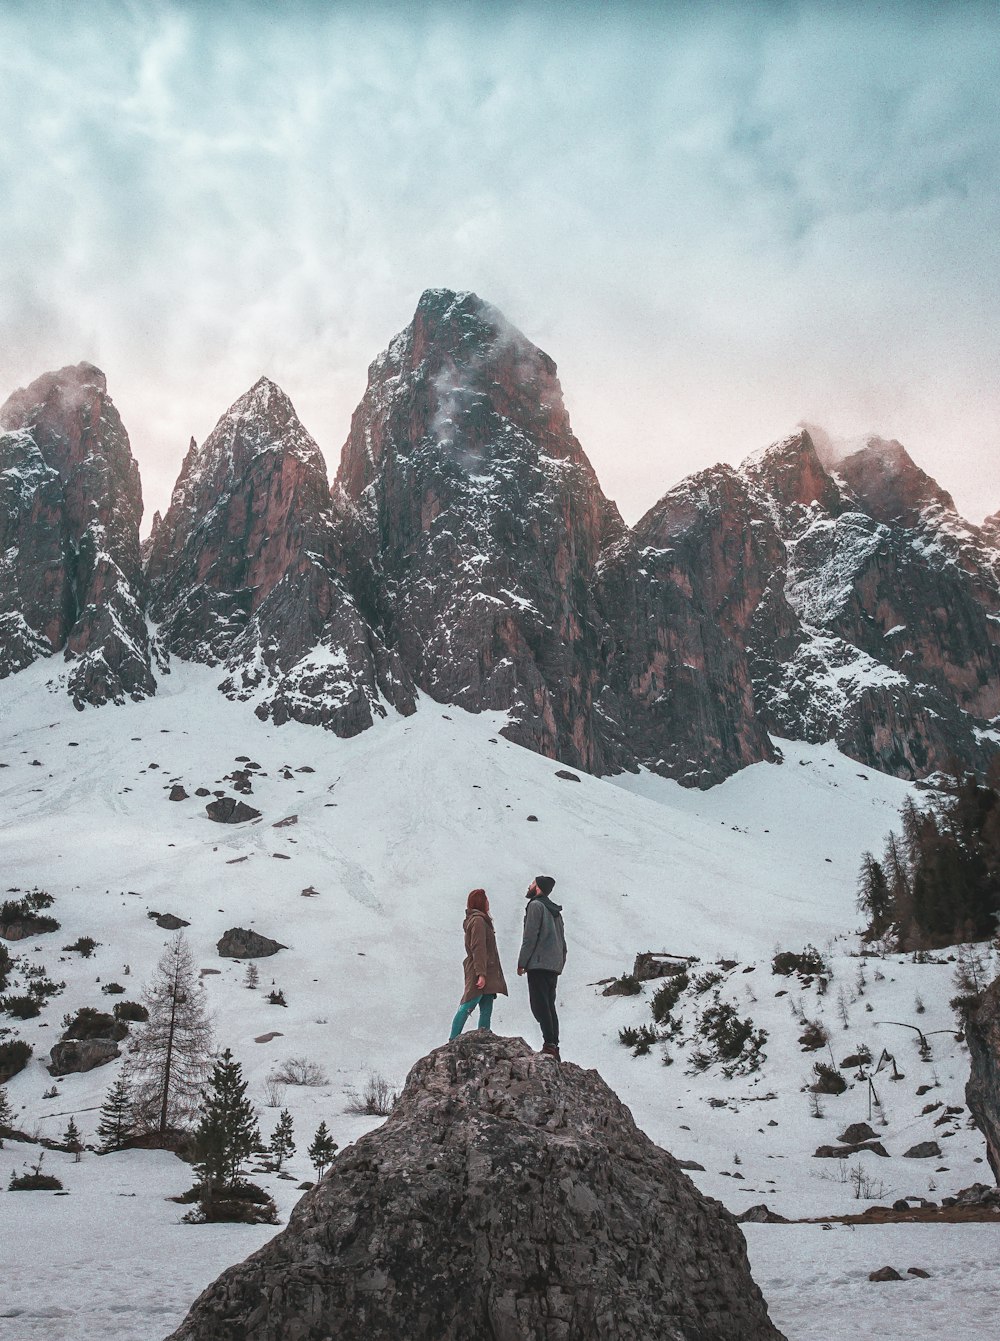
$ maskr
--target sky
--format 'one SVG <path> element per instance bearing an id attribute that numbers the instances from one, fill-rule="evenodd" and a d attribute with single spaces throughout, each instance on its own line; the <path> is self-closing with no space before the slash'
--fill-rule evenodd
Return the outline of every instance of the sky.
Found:
<path id="1" fill-rule="evenodd" d="M 1000 8 L 990 4 L 626 3 L 256 3 L 0 0 L 0 398 L 47 370 L 86 359 L 103 368 L 141 468 L 148 517 L 166 505 L 190 436 L 202 441 L 226 407 L 264 373 L 284 387 L 334 472 L 371 361 L 409 320 L 424 287 L 476 290 L 556 360 L 572 423 L 606 490 L 632 522 L 686 473 L 742 457 L 808 421 L 846 438 L 869 432 L 900 439 L 974 522 L 1000 507 L 1000 98 Z"/>

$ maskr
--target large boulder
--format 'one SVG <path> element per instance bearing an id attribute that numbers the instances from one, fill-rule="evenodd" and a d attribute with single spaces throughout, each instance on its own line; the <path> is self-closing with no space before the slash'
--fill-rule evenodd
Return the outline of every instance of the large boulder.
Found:
<path id="1" fill-rule="evenodd" d="M 251 930 L 242 928 L 233 928 L 226 931 L 217 943 L 217 949 L 220 956 L 238 959 L 268 957 L 287 947 L 273 939 Z"/>
<path id="2" fill-rule="evenodd" d="M 985 1136 L 987 1157 L 996 1181 L 1000 1185 L 1000 977 L 973 1002 L 967 1013 L 966 1036 L 970 1057 L 970 1077 L 966 1087 L 966 1102 L 973 1119 Z"/>
<path id="3" fill-rule="evenodd" d="M 523 1042 L 478 1031 L 438 1048 L 415 1065 L 387 1122 L 338 1155 L 326 1177 L 298 1203 L 285 1231 L 243 1263 L 230 1268 L 201 1295 L 171 1341 L 304 1341 L 399 1338 L 409 1341 L 650 1341 L 761 1341 L 780 1338 L 750 1273 L 744 1239 L 728 1210 L 699 1192 L 670 1155 L 650 1142 L 597 1073 L 538 1056 Z"/>
<path id="4" fill-rule="evenodd" d="M 230 797 L 224 796 L 206 805 L 206 812 L 209 819 L 221 823 L 240 823 L 260 817 L 261 812 L 243 802 Z"/>
<path id="5" fill-rule="evenodd" d="M 106 1064 L 120 1056 L 120 1050 L 116 1042 L 109 1038 L 71 1039 L 67 1038 L 55 1044 L 50 1051 L 50 1074 L 57 1076 L 86 1072 Z"/>

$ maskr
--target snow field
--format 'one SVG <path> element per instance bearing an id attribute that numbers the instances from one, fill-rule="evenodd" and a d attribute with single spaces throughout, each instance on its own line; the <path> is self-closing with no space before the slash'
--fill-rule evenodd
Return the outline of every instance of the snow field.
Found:
<path id="1" fill-rule="evenodd" d="M 42 1099 L 53 1082 L 43 1065 L 65 1012 L 114 1004 L 99 988 L 114 979 L 136 1000 L 168 938 L 146 914 L 152 910 L 180 915 L 204 980 L 218 1040 L 241 1060 L 267 1137 L 279 1110 L 264 1106 L 268 1073 L 287 1057 L 306 1057 L 326 1070 L 328 1085 L 284 1089 L 299 1151 L 288 1166 L 296 1182 L 256 1175 L 275 1195 L 284 1221 L 310 1168 L 304 1150 L 322 1118 L 342 1147 L 378 1121 L 344 1112 L 373 1071 L 398 1086 L 415 1060 L 444 1041 L 462 988 L 462 918 L 468 889 L 487 888 L 511 995 L 496 1004 L 494 1028 L 539 1041 L 515 967 L 525 887 L 536 872 L 555 875 L 571 950 L 560 992 L 564 1057 L 598 1069 L 657 1143 L 705 1166 L 696 1183 L 738 1212 L 759 1201 L 790 1217 L 863 1210 L 838 1160 L 813 1160 L 812 1151 L 868 1115 L 867 1089 L 856 1083 L 813 1118 L 805 1086 L 818 1053 L 801 1053 L 791 1003 L 826 1023 L 837 1062 L 861 1042 L 894 1053 L 905 1080 L 875 1079 L 889 1126 L 871 1120 L 893 1158 L 855 1157 L 883 1202 L 908 1193 L 939 1197 L 988 1176 L 979 1135 L 960 1118 L 937 1129 L 925 1103 L 962 1104 L 968 1060 L 949 1032 L 932 1037 L 933 1061 L 920 1062 L 911 1030 L 877 1022 L 898 1020 L 949 1031 L 952 966 L 868 959 L 859 993 L 854 885 L 862 851 L 880 848 L 909 786 L 861 767 L 830 748 L 781 742 L 785 763 L 752 767 L 704 794 L 646 774 L 572 782 L 555 777 L 558 765 L 505 742 L 500 714 L 469 715 L 425 700 L 413 718 L 392 717 L 350 742 L 292 722 L 277 729 L 215 691 L 219 672 L 179 664 L 146 703 L 76 713 L 61 694 L 47 692 L 51 662 L 0 684 L 0 802 L 4 885 L 51 891 L 60 931 L 11 947 L 68 985 L 36 1019 L 17 1024 L 36 1057 L 7 1087 L 20 1127 L 57 1138 L 72 1113 L 88 1141 L 114 1066 L 58 1081 L 56 1098 Z M 166 1154 L 134 1152 L 110 1157 L 45 1155 L 71 1195 L 0 1193 L 0 1229 L 10 1267 L 0 1288 L 0 1341 L 40 1336 L 145 1338 L 168 1333 L 203 1286 L 275 1231 L 266 1227 L 180 1225 L 183 1208 L 163 1199 L 190 1186 L 190 1170 Z M 994 1226 L 765 1227 L 746 1226 L 754 1269 L 777 1322 L 791 1338 L 831 1336 L 853 1308 L 850 1336 L 932 1336 L 967 1294 L 970 1319 L 993 1287 L 977 1284 L 975 1256 Z M 603 998 L 596 982 L 630 971 L 637 950 L 699 955 L 698 973 L 721 957 L 738 960 L 720 990 L 769 1034 L 762 1071 L 726 1081 L 717 1070 L 688 1075 L 689 1041 L 668 1044 L 674 1065 L 660 1065 L 660 1047 L 637 1059 L 617 1041 L 621 1025 L 650 1022 L 651 983 L 638 998 Z M 262 812 L 262 820 L 232 827 L 210 823 L 194 788 L 224 789 L 240 754 L 262 765 L 246 801 Z M 289 947 L 259 964 L 260 989 L 243 987 L 246 965 L 219 959 L 214 944 L 229 926 L 251 926 Z M 834 976 L 824 996 L 769 971 L 775 948 L 799 950 L 810 941 L 831 959 Z M 932 1281 L 870 1286 L 866 1273 L 886 1263 L 932 1269 Z M 942 1159 L 902 1160 L 903 1150 L 921 1139 L 940 1139 Z M 102 942 L 90 960 L 59 951 L 83 934 Z M 34 1160 L 37 1148 L 7 1144 L 5 1170 Z M 687 1039 L 704 1003 L 687 993 L 680 1009 Z M 885 1291 L 894 1291 L 895 1334 L 877 1322 Z M 897 1257 L 918 1243 L 932 1245 L 934 1261 Z M 272 981 L 286 993 L 287 1010 L 265 1002 Z M 183 782 L 190 799 L 167 801 L 171 782 Z M 847 997 L 848 1030 L 838 1020 L 839 990 Z"/>

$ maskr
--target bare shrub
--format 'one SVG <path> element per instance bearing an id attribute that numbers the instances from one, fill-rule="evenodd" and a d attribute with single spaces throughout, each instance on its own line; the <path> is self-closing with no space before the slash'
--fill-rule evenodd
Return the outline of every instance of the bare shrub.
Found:
<path id="1" fill-rule="evenodd" d="M 329 1077 L 320 1065 L 304 1057 L 294 1057 L 287 1059 L 272 1071 L 268 1079 L 284 1085 L 319 1087 L 329 1084 Z"/>
<path id="2" fill-rule="evenodd" d="M 854 1191 L 855 1199 L 878 1199 L 885 1196 L 885 1185 L 883 1180 L 876 1178 L 865 1171 L 862 1165 L 858 1163 L 850 1168 L 848 1178 Z"/>
<path id="3" fill-rule="evenodd" d="M 390 1113 L 398 1097 L 397 1092 L 392 1089 L 388 1081 L 381 1074 L 373 1072 L 369 1074 L 362 1092 L 351 1088 L 347 1092 L 349 1101 L 346 1109 L 348 1113 L 375 1116 L 385 1116 Z"/>
<path id="4" fill-rule="evenodd" d="M 265 1105 L 270 1108 L 282 1108 L 284 1104 L 284 1098 L 286 1086 L 278 1081 L 272 1076 L 268 1076 L 264 1081 L 263 1086 L 265 1098 Z"/>

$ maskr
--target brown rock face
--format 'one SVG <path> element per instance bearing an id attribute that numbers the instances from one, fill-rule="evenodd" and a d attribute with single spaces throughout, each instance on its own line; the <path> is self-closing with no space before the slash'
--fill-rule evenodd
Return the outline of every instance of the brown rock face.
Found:
<path id="1" fill-rule="evenodd" d="M 509 709 L 508 736 L 545 754 L 600 773 L 614 763 L 595 723 L 594 694 L 600 671 L 601 622 L 589 586 L 602 546 L 625 531 L 616 509 L 606 500 L 569 424 L 553 362 L 473 294 L 434 290 L 423 294 L 412 323 L 370 367 L 369 384 L 344 448 L 336 484 L 356 510 L 378 572 L 378 594 L 373 602 L 386 634 L 419 686 L 435 698 L 471 709 Z"/>
<path id="2" fill-rule="evenodd" d="M 0 509 L 0 677 L 23 668 L 39 656 L 63 650 L 71 663 L 67 686 L 77 706 L 137 699 L 155 691 L 142 606 L 143 592 L 138 533 L 143 508 L 139 476 L 127 435 L 107 390 L 103 373 L 86 363 L 45 375 L 12 395 L 0 411 Z"/>
<path id="3" fill-rule="evenodd" d="M 327 1337 L 363 1341 L 608 1341 L 781 1341 L 749 1272 L 744 1239 L 730 1213 L 698 1192 L 673 1158 L 638 1131 L 628 1111 L 595 1072 L 537 1057 L 524 1042 L 476 1031 L 434 1051 L 415 1065 L 388 1121 L 339 1155 L 324 1179 L 299 1202 L 285 1231 L 243 1263 L 228 1270 L 201 1295 L 171 1341 L 319 1341 Z"/>
<path id="4" fill-rule="evenodd" d="M 682 482 L 640 522 L 635 535 L 657 559 L 646 571 L 697 596 L 712 623 L 735 647 L 728 657 L 740 685 L 746 663 L 752 682 L 751 721 L 780 735 L 819 741 L 833 738 L 849 754 L 871 766 L 906 777 L 922 777 L 957 760 L 983 771 L 996 747 L 988 732 L 1000 702 L 1000 568 L 977 530 L 961 522 L 947 496 L 894 444 L 874 443 L 837 465 L 838 476 L 823 466 L 808 432 L 802 432 L 751 458 L 736 472 L 722 466 Z M 847 473 L 865 496 L 846 484 Z M 716 653 L 716 668 L 728 664 Z"/>
<path id="5" fill-rule="evenodd" d="M 151 612 L 160 623 L 160 638 L 170 651 L 186 659 L 225 664 L 229 674 L 220 687 L 230 696 L 254 700 L 257 714 L 280 723 L 292 718 L 329 727 L 342 737 L 356 734 L 385 712 L 384 699 L 405 713 L 413 709 L 412 695 L 396 659 L 380 643 L 360 615 L 337 571 L 339 553 L 325 464 L 317 446 L 300 423 L 287 395 L 263 378 L 224 415 L 201 448 L 191 443 L 168 511 L 151 536 L 146 556 Z"/>
<path id="6" fill-rule="evenodd" d="M 755 709 L 747 648 L 750 624 L 762 601 L 782 601 L 780 590 L 769 590 L 784 550 L 774 526 L 752 500 L 745 483 L 728 467 L 720 466 L 682 482 L 641 519 L 632 535 L 604 552 L 597 580 L 599 598 L 611 633 L 605 655 L 605 672 L 612 695 L 601 701 L 607 717 L 615 717 L 625 750 L 636 762 L 689 785 L 708 786 L 747 764 L 774 757 L 770 741 Z"/>
<path id="7" fill-rule="evenodd" d="M 985 1137 L 987 1157 L 996 1182 L 1000 1186 L 1000 979 L 996 979 L 981 995 L 967 1015 L 966 1034 L 970 1057 L 970 1077 L 966 1086 L 966 1103 L 973 1118 Z"/>

